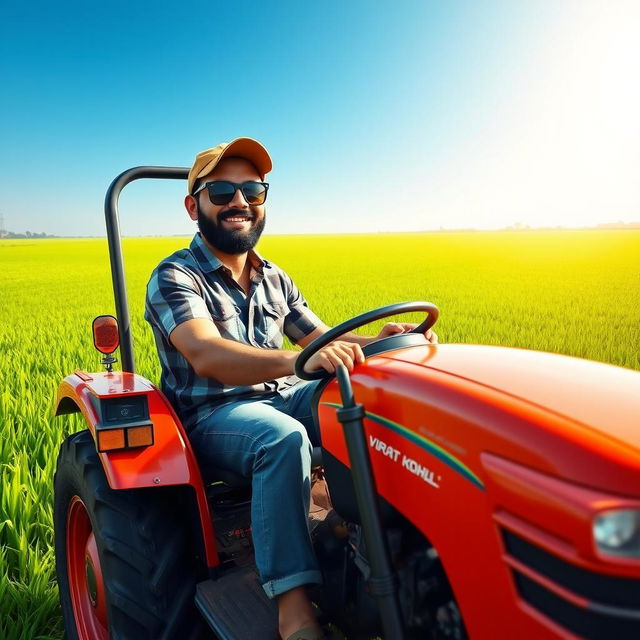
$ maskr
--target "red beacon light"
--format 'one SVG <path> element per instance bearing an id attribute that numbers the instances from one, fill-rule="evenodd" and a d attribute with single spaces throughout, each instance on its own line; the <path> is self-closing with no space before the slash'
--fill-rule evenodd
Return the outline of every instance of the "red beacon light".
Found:
<path id="1" fill-rule="evenodd" d="M 100 362 L 105 366 L 108 373 L 112 373 L 112 366 L 118 360 L 112 355 L 119 345 L 119 335 L 117 319 L 113 316 L 109 315 L 101 315 L 94 319 L 92 325 L 94 345 L 98 351 L 105 355 Z"/>

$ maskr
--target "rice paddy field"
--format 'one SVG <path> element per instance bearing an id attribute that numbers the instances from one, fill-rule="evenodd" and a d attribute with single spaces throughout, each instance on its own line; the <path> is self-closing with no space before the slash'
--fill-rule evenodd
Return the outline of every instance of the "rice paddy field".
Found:
<path id="1" fill-rule="evenodd" d="M 264 237 L 259 247 L 261 253 L 289 272 L 317 314 L 329 325 L 385 303 L 426 299 L 440 306 L 441 318 L 435 328 L 442 342 L 494 344 L 557 352 L 640 370 L 640 231 L 502 232 Z M 66 434 L 84 428 L 76 416 L 52 418 L 57 384 L 76 368 L 100 371 L 99 356 L 92 346 L 91 321 L 97 314 L 115 313 L 106 239 L 57 239 L 53 240 L 0 240 L 0 349 L 2 382 L 0 389 L 0 638 L 7 640 L 59 639 L 63 637 L 54 569 L 52 517 L 52 481 L 58 448 Z M 144 291 L 150 273 L 160 259 L 189 243 L 190 237 L 124 239 L 124 248 L 138 372 L 158 383 L 159 371 L 152 335 L 143 318 Z M 364 333 L 375 334 L 381 323 Z"/>

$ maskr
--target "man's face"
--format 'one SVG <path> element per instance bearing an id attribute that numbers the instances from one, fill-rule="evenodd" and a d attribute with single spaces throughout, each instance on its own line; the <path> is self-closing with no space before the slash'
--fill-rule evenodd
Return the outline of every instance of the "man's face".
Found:
<path id="1" fill-rule="evenodd" d="M 232 255 L 245 253 L 257 244 L 265 225 L 265 205 L 249 205 L 240 190 L 236 191 L 232 200 L 227 204 L 218 206 L 211 203 L 206 188 L 195 196 L 199 229 L 204 238 L 215 248 L 224 253 Z M 198 185 L 215 180 L 227 180 L 238 184 L 249 180 L 262 181 L 255 168 L 250 162 L 241 158 L 230 157 L 222 160 L 209 175 L 198 181 Z"/>

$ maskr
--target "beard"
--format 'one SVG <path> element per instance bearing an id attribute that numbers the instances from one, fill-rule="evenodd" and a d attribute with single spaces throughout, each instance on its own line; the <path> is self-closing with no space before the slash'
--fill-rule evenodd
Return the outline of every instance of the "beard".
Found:
<path id="1" fill-rule="evenodd" d="M 225 218 L 240 214 L 247 216 L 247 212 L 234 209 L 228 209 L 219 213 L 217 222 L 212 221 L 209 217 L 203 214 L 198 203 L 197 211 L 199 231 L 210 244 L 223 253 L 230 255 L 243 254 L 255 247 L 264 229 L 266 218 L 266 214 L 259 220 L 255 222 L 255 214 L 250 214 L 254 219 L 249 230 L 235 229 L 229 230 L 224 228 L 218 223 Z"/>

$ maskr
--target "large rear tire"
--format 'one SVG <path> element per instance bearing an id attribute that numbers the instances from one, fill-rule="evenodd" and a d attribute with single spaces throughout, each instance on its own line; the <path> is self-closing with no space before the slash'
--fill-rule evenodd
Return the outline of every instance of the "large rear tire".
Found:
<path id="1" fill-rule="evenodd" d="M 184 496 L 177 488 L 115 491 L 109 487 L 91 435 L 87 430 L 67 437 L 60 449 L 54 483 L 54 516 L 56 569 L 65 628 L 69 640 L 192 640 L 211 637 L 194 605 L 195 586 L 202 568 L 197 561 L 189 531 Z"/>

